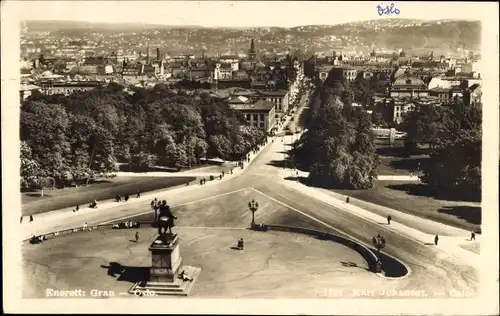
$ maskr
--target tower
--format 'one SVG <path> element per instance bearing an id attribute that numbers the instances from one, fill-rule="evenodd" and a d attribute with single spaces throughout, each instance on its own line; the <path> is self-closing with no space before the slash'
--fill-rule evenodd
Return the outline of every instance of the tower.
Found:
<path id="1" fill-rule="evenodd" d="M 254 40 L 252 37 L 251 41 L 249 53 L 249 57 L 252 61 L 253 60 L 256 58 L 255 45 Z"/>
<path id="2" fill-rule="evenodd" d="M 161 60 L 160 52 L 160 48 L 156 48 L 156 56 L 158 61 Z"/>
<path id="3" fill-rule="evenodd" d="M 147 62 L 149 65 L 150 61 L 150 47 L 148 43 L 147 50 Z"/>

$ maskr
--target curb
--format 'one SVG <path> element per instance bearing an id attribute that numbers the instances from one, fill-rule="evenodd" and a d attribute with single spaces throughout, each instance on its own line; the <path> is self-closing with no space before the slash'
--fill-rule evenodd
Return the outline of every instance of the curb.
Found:
<path id="1" fill-rule="evenodd" d="M 367 247 L 346 237 L 331 233 L 320 231 L 299 227 L 283 225 L 263 225 L 269 229 L 279 231 L 284 231 L 305 234 L 337 242 L 349 247 L 362 255 L 368 263 L 370 271 L 374 272 L 375 270 L 376 263 L 378 259 L 377 255 L 371 250 Z M 400 280 L 406 278 L 410 276 L 412 272 L 411 268 L 403 262 L 383 252 L 383 254 L 398 262 L 406 268 L 407 273 L 400 277 L 387 277 L 382 273 L 374 273 L 380 277 L 389 280 Z"/>
<path id="2" fill-rule="evenodd" d="M 377 276 L 387 280 L 399 280 L 407 278 L 411 275 L 412 271 L 406 264 L 385 253 L 384 254 L 403 265 L 407 269 L 407 273 L 400 277 L 387 277 L 382 273 L 375 272 L 376 263 L 378 259 L 377 255 L 367 247 L 348 238 L 335 234 L 301 227 L 282 225 L 263 225 L 268 230 L 281 231 L 286 232 L 299 233 L 339 243 L 356 251 L 367 261 L 370 271 L 375 273 Z M 114 224 L 103 224 L 101 225 L 94 225 L 86 227 L 87 228 L 81 227 L 68 229 L 45 234 L 39 236 L 45 237 L 47 240 L 85 231 L 112 229 Z M 140 226 L 134 228 L 144 228 L 144 226 L 152 226 L 154 222 L 137 222 Z M 21 245 L 29 243 L 30 239 L 29 237 L 28 239 L 22 240 Z M 200 229 L 208 229 L 204 227 Z"/>

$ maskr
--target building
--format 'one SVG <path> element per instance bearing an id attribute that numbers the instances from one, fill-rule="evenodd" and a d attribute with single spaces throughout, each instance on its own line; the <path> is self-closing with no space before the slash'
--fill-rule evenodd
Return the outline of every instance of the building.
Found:
<path id="1" fill-rule="evenodd" d="M 67 96 L 75 92 L 88 91 L 94 89 L 103 85 L 103 83 L 98 81 L 67 81 L 63 82 L 50 80 L 40 81 L 39 86 L 40 84 L 40 90 L 42 94 L 49 95 L 63 95 Z"/>
<path id="2" fill-rule="evenodd" d="M 191 80 L 199 79 L 203 78 L 207 78 L 211 77 L 212 71 L 213 70 L 207 67 L 193 67 L 186 71 L 185 76 L 187 78 Z"/>
<path id="3" fill-rule="evenodd" d="M 444 104 L 446 104 L 450 102 L 451 96 L 451 86 L 450 88 L 446 88 L 436 87 L 429 90 L 429 96 L 435 97 L 439 100 Z"/>
<path id="4" fill-rule="evenodd" d="M 22 84 L 20 88 L 20 100 L 21 102 L 25 100 L 30 96 L 31 96 L 34 91 L 40 91 L 40 87 L 36 85 L 28 84 Z"/>
<path id="5" fill-rule="evenodd" d="M 474 107 L 478 109 L 482 109 L 482 86 L 479 84 L 473 84 L 469 89 L 470 96 L 468 102 L 470 103 L 465 105 L 468 105 Z"/>
<path id="6" fill-rule="evenodd" d="M 249 99 L 241 96 L 234 99 L 230 100 L 230 107 L 238 111 L 243 114 L 246 120 L 249 125 L 257 127 L 267 132 L 271 132 L 274 128 L 276 123 L 275 112 L 275 105 L 272 103 L 264 100 L 260 100 L 253 102 Z"/>
<path id="7" fill-rule="evenodd" d="M 328 65 L 320 64 L 322 65 L 317 65 L 316 69 L 317 75 L 320 80 L 325 81 L 331 69 L 335 67 L 332 65 Z"/>
<path id="8" fill-rule="evenodd" d="M 222 56 L 219 58 L 219 62 L 222 64 L 229 64 L 230 69 L 231 67 L 231 72 L 240 70 L 239 69 L 239 60 L 238 56 L 232 55 L 225 55 L 227 56 Z"/>
<path id="9" fill-rule="evenodd" d="M 390 97 L 409 97 L 411 98 L 424 96 L 428 96 L 428 92 L 427 87 L 423 81 L 423 80 L 408 73 L 405 74 L 395 79 L 390 88 Z"/>
<path id="10" fill-rule="evenodd" d="M 401 123 L 408 112 L 415 111 L 421 106 L 428 105 L 439 106 L 443 104 L 435 97 L 418 97 L 416 98 L 404 97 L 401 98 L 395 98 L 393 103 L 393 121 L 397 123 Z"/>
<path id="11" fill-rule="evenodd" d="M 216 63 L 215 69 L 214 72 L 214 80 L 231 80 L 233 75 L 233 71 L 234 71 L 230 63 Z"/>
<path id="12" fill-rule="evenodd" d="M 286 114 L 289 108 L 289 99 L 290 93 L 286 90 L 272 90 L 268 91 L 258 91 L 256 94 L 256 98 L 260 100 L 264 100 L 270 102 L 271 102 L 275 105 L 275 109 L 276 113 Z"/>
<path id="13" fill-rule="evenodd" d="M 356 69 L 350 68 L 343 68 L 343 76 L 347 81 L 351 82 L 355 80 L 357 76 L 358 72 Z"/>

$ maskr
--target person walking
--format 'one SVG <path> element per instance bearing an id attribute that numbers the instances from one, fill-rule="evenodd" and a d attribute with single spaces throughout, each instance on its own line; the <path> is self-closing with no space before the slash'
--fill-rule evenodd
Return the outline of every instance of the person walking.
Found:
<path id="1" fill-rule="evenodd" d="M 389 226 L 390 224 L 390 222 L 392 219 L 391 215 L 388 215 L 387 220 Z"/>
<path id="2" fill-rule="evenodd" d="M 349 197 L 346 197 L 346 203 L 348 204 L 350 200 Z"/>
<path id="3" fill-rule="evenodd" d="M 139 240 L 139 234 L 137 231 L 135 234 L 135 238 L 136 244 Z"/>
<path id="4" fill-rule="evenodd" d="M 138 190 L 136 198 L 140 198 L 140 192 Z"/>
<path id="5" fill-rule="evenodd" d="M 470 238 L 471 242 L 473 240 L 475 240 L 475 233 L 473 232 L 471 232 L 471 236 Z"/>
<path id="6" fill-rule="evenodd" d="M 89 225 L 85 222 L 83 226 L 83 230 L 87 230 L 88 226 Z"/>
<path id="7" fill-rule="evenodd" d="M 34 216 L 30 215 L 30 222 L 33 222 L 33 217 Z"/>
<path id="8" fill-rule="evenodd" d="M 20 222 L 21 224 L 23 220 L 23 216 L 21 216 L 20 218 Z"/>
<path id="9" fill-rule="evenodd" d="M 434 242 L 437 247 L 438 243 L 439 238 L 437 234 L 434 239 Z"/>

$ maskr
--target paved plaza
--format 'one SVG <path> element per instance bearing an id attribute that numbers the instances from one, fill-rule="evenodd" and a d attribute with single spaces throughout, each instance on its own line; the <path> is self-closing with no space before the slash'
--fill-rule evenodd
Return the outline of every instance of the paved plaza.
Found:
<path id="1" fill-rule="evenodd" d="M 310 298 L 330 296 L 335 290 L 365 287 L 370 288 L 374 285 L 380 285 L 385 281 L 367 270 L 367 264 L 361 255 L 346 246 L 300 234 L 281 232 L 256 232 L 245 229 L 184 227 L 178 227 L 177 232 L 180 238 L 181 255 L 186 265 L 195 265 L 202 268 L 202 272 L 189 296 L 219 298 L 252 298 L 283 297 Z M 104 291 L 113 291 L 116 297 L 128 298 L 131 294 L 119 295 L 128 291 L 135 281 L 147 272 L 147 267 L 151 265 L 151 261 L 148 246 L 157 234 L 157 230 L 150 228 L 143 228 L 136 230 L 103 230 L 78 233 L 50 240 L 38 245 L 27 245 L 23 247 L 24 265 L 23 296 L 27 298 L 44 298 L 47 289 L 63 290 L 80 289 L 90 295 L 92 288 Z M 113 276 L 108 274 L 108 268 L 113 261 L 126 267 L 124 273 Z M 233 249 L 238 238 L 245 239 L 245 247 L 243 251 Z M 138 230 L 141 237 L 138 243 L 131 241 Z M 351 290 L 346 290 L 343 298 L 352 296 Z"/>

